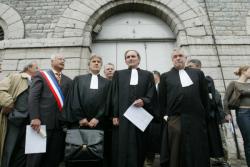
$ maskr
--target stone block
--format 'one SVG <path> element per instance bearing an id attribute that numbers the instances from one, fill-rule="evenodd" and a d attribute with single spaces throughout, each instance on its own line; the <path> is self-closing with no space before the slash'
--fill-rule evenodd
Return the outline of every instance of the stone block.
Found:
<path id="1" fill-rule="evenodd" d="M 88 59 L 90 57 L 91 53 L 89 48 L 88 47 L 84 47 L 83 49 L 82 47 L 81 58 L 82 59 Z"/>
<path id="2" fill-rule="evenodd" d="M 65 61 L 66 59 L 65 64 L 65 69 L 70 70 L 79 70 L 80 68 L 80 57 L 78 58 L 66 58 Z"/>
<path id="3" fill-rule="evenodd" d="M 91 16 L 94 12 L 95 11 L 91 8 L 87 6 L 83 3 L 82 2 L 75 0 L 77 1 L 73 1 L 70 5 L 69 8 L 73 9 L 74 10 L 78 11 L 89 16 Z"/>
<path id="4" fill-rule="evenodd" d="M 196 44 L 206 44 L 210 45 L 214 43 L 212 37 L 210 36 L 203 36 L 199 37 L 187 36 L 188 45 L 189 44 L 193 44 L 191 45 Z"/>
<path id="5" fill-rule="evenodd" d="M 183 3 L 182 1 L 182 3 L 178 5 L 178 6 L 173 9 L 175 12 L 175 13 L 179 15 L 180 14 L 188 11 L 189 9 L 190 11 L 190 7 L 185 4 L 187 3 Z"/>
<path id="6" fill-rule="evenodd" d="M 17 12 L 12 8 L 8 8 L 8 10 L 1 15 L 1 18 L 4 20 L 6 20 L 10 17 L 17 14 Z"/>
<path id="7" fill-rule="evenodd" d="M 100 4 L 97 3 L 93 0 L 77 0 L 80 2 L 93 9 L 94 11 L 99 9 L 100 8 Z"/>
<path id="8" fill-rule="evenodd" d="M 14 31 L 18 31 L 24 29 L 24 25 L 22 21 L 22 20 L 19 21 L 9 26 L 8 27 L 8 31 L 11 31 L 9 32 Z"/>
<path id="9" fill-rule="evenodd" d="M 81 58 L 80 61 L 80 70 L 88 70 L 89 69 L 88 64 L 88 58 Z"/>
<path id="10" fill-rule="evenodd" d="M 85 23 L 80 21 L 68 18 L 61 18 L 58 23 L 57 26 L 57 27 L 70 28 L 76 28 L 83 29 L 85 25 Z"/>
<path id="11" fill-rule="evenodd" d="M 29 59 L 35 58 L 36 59 L 51 59 L 49 58 L 53 55 L 51 54 L 57 53 L 57 49 L 55 48 L 35 48 L 33 49 L 27 49 L 26 58 Z"/>
<path id="12" fill-rule="evenodd" d="M 89 16 L 78 11 L 76 11 L 72 9 L 68 9 L 70 8 L 66 9 L 63 15 L 63 17 L 70 18 L 84 22 L 88 22 L 87 21 L 89 18 Z"/>
<path id="13" fill-rule="evenodd" d="M 181 14 L 179 16 L 183 22 L 184 21 L 192 18 L 196 18 L 197 16 L 197 14 L 192 10 L 188 10 L 188 11 Z"/>
<path id="14" fill-rule="evenodd" d="M 80 58 L 82 53 L 82 47 L 69 47 L 71 48 L 67 47 L 61 47 L 63 48 L 59 48 L 58 52 L 63 54 L 66 58 Z"/>
<path id="15" fill-rule="evenodd" d="M 191 56 L 195 56 L 196 55 L 201 56 L 216 55 L 216 52 L 213 46 L 207 45 L 190 45 L 189 47 L 189 51 Z"/>
<path id="16" fill-rule="evenodd" d="M 183 22 L 184 26 L 187 28 L 198 26 L 202 26 L 202 22 L 199 17 L 191 19 L 190 19 Z"/>
<path id="17" fill-rule="evenodd" d="M 101 7 L 102 6 L 108 3 L 110 0 L 95 0 L 97 4 L 98 3 Z"/>
<path id="18" fill-rule="evenodd" d="M 38 25 L 39 24 L 26 24 L 25 26 L 26 30 L 33 29 L 37 29 Z"/>
<path id="19" fill-rule="evenodd" d="M 9 31 L 8 34 L 7 39 L 20 39 L 24 37 L 24 29 L 21 29 L 17 30 Z"/>
<path id="20" fill-rule="evenodd" d="M 169 8 L 174 9 L 181 5 L 182 4 L 184 3 L 182 1 L 174 0 L 170 0 L 167 5 Z"/>
<path id="21" fill-rule="evenodd" d="M 27 50 L 25 49 L 6 49 L 5 53 L 3 54 L 3 58 L 6 59 L 10 60 L 11 59 L 15 60 L 18 59 L 24 59 L 26 58 L 26 54 Z"/>
<path id="22" fill-rule="evenodd" d="M 5 60 L 5 58 L 2 62 L 2 70 L 4 71 L 8 70 L 6 71 L 16 71 L 17 70 L 18 60 Z"/>
<path id="23" fill-rule="evenodd" d="M 10 25 L 21 20 L 21 17 L 18 15 L 15 14 L 11 16 L 4 20 L 8 25 Z"/>
<path id="24" fill-rule="evenodd" d="M 64 37 L 81 37 L 83 34 L 83 30 L 81 29 L 72 29 L 66 28 L 64 32 Z"/>
<path id="25" fill-rule="evenodd" d="M 233 80 L 237 78 L 238 78 L 238 77 L 234 75 L 234 71 L 238 68 L 236 67 L 223 67 L 223 71 L 225 79 L 229 80 Z"/>
<path id="26" fill-rule="evenodd" d="M 195 27 L 187 28 L 186 31 L 187 31 L 187 35 L 192 36 L 205 36 L 206 34 L 205 30 L 203 26 L 197 26 L 199 27 Z"/>
<path id="27" fill-rule="evenodd" d="M 202 71 L 203 71 L 205 75 L 209 75 L 210 76 L 214 79 L 219 80 L 223 79 L 222 78 L 221 72 L 219 68 L 208 67 L 204 67 L 203 69 L 202 67 Z"/>
<path id="28" fill-rule="evenodd" d="M 6 12 L 10 7 L 8 5 L 1 3 L 0 4 L 0 16 Z"/>

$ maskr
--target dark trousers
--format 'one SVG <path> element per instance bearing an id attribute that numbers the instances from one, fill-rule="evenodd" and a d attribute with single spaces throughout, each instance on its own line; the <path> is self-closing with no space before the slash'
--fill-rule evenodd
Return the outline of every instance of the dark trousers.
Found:
<path id="1" fill-rule="evenodd" d="M 246 159 L 248 167 L 250 167 L 250 125 L 250 109 L 238 109 L 236 112 L 237 119 L 237 123 L 241 132 L 243 139 L 244 143 L 244 147 Z"/>
<path id="2" fill-rule="evenodd" d="M 110 129 L 106 129 L 104 133 L 104 167 L 111 167 L 112 163 L 111 164 L 112 160 L 112 128 L 108 128 Z"/>
<path id="3" fill-rule="evenodd" d="M 61 130 L 47 130 L 47 142 L 46 153 L 33 154 L 29 154 L 27 157 L 27 167 L 58 167 L 60 162 L 62 161 L 62 157 L 64 153 L 65 139 L 65 133 Z"/>
<path id="4" fill-rule="evenodd" d="M 6 138 L 4 147 L 2 163 L 2 167 L 25 167 L 26 163 L 25 146 L 25 140 L 26 124 L 25 124 L 18 126 L 9 121 L 8 121 Z"/>
<path id="5" fill-rule="evenodd" d="M 168 143 L 170 147 L 170 158 L 169 167 L 180 167 L 181 165 L 181 130 L 181 123 L 180 116 L 172 116 L 168 118 L 168 139 L 169 143 Z"/>

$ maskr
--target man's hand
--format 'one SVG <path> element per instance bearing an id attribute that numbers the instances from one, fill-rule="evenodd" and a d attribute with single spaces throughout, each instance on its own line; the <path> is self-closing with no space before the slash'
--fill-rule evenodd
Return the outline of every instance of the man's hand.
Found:
<path id="1" fill-rule="evenodd" d="M 79 126 L 88 126 L 88 122 L 89 123 L 87 119 L 85 117 L 83 120 L 82 118 L 79 122 Z"/>
<path id="2" fill-rule="evenodd" d="M 118 126 L 119 124 L 119 118 L 116 117 L 112 119 L 113 124 L 114 126 Z"/>
<path id="3" fill-rule="evenodd" d="M 225 117 L 225 119 L 227 122 L 231 122 L 232 120 L 232 116 L 229 114 L 228 113 Z"/>
<path id="4" fill-rule="evenodd" d="M 89 127 L 92 128 L 96 127 L 99 122 L 99 120 L 95 118 L 91 119 L 91 120 L 88 124 Z"/>
<path id="5" fill-rule="evenodd" d="M 142 99 L 138 99 L 134 101 L 133 105 L 136 107 L 143 107 L 144 105 L 144 103 Z"/>
<path id="6" fill-rule="evenodd" d="M 13 109 L 14 108 L 14 104 L 12 102 L 10 105 L 2 108 L 2 112 L 5 114 L 6 114 L 10 113 Z"/>
<path id="7" fill-rule="evenodd" d="M 35 119 L 31 120 L 31 127 L 36 131 L 39 133 L 40 129 L 41 123 L 40 119 Z"/>

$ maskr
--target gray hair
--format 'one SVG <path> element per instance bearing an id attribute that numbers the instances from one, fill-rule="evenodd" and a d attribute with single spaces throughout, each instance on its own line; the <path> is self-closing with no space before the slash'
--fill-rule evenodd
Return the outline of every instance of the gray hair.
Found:
<path id="1" fill-rule="evenodd" d="M 38 64 L 37 63 L 36 61 L 28 61 L 23 68 L 24 69 L 20 72 L 27 72 L 29 68 L 32 68 L 34 64 Z"/>
<path id="2" fill-rule="evenodd" d="M 62 54 L 58 53 L 54 54 L 51 55 L 51 60 L 55 60 L 58 56 L 64 56 Z"/>
<path id="3" fill-rule="evenodd" d="M 201 61 L 198 59 L 191 59 L 187 62 L 190 63 L 192 63 L 196 65 L 197 66 L 201 67 L 202 65 Z"/>
<path id="4" fill-rule="evenodd" d="M 184 57 L 188 57 L 187 56 L 182 48 L 174 48 L 171 56 L 172 58 L 176 52 L 184 56 Z"/>
<path id="5" fill-rule="evenodd" d="M 106 66 L 110 65 L 114 67 L 115 67 L 114 64 L 109 62 L 110 63 L 108 63 L 104 65 L 104 70 L 106 67 Z"/>
<path id="6" fill-rule="evenodd" d="M 88 61 L 88 66 L 89 66 L 92 59 L 97 58 L 100 60 L 101 64 L 102 67 L 103 62 L 102 58 L 98 55 L 96 53 L 92 53 Z"/>

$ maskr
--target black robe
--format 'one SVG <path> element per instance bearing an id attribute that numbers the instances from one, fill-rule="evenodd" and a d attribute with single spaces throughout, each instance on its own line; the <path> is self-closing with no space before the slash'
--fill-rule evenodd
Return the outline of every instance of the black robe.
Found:
<path id="1" fill-rule="evenodd" d="M 179 115 L 181 122 L 181 161 L 182 167 L 209 167 L 209 152 L 207 130 L 207 119 L 208 91 L 206 81 L 203 72 L 199 70 L 195 69 L 187 68 L 185 69 L 187 73 L 193 82 L 193 85 L 186 87 L 182 87 L 181 84 L 178 70 L 174 68 L 168 72 L 161 75 L 161 80 L 159 88 L 159 97 L 161 108 L 163 115 L 174 116 Z M 164 129 L 162 141 L 161 160 L 161 167 L 168 167 L 169 161 L 169 154 L 170 150 L 168 145 L 167 124 L 166 124 Z"/>
<path id="2" fill-rule="evenodd" d="M 131 71 L 130 69 L 115 71 L 115 73 L 112 81 L 111 98 L 111 103 L 113 114 L 112 112 L 112 117 L 118 117 L 120 121 L 118 127 L 113 127 L 113 144 L 112 167 L 143 167 L 143 163 L 145 154 L 145 134 L 135 126 L 128 120 L 123 115 L 130 105 L 137 99 L 142 99 L 144 102 L 144 107 L 147 111 L 151 113 L 153 112 L 152 105 L 152 99 L 156 96 L 156 92 L 153 75 L 152 73 L 144 70 L 138 69 L 138 85 L 131 86 L 130 83 Z"/>
<path id="3" fill-rule="evenodd" d="M 208 85 L 208 90 L 210 94 L 208 109 L 209 112 L 208 127 L 209 146 L 210 150 L 210 157 L 219 158 L 224 156 L 222 142 L 219 126 L 222 122 L 223 109 L 222 104 L 221 97 L 219 93 L 215 88 L 215 86 L 213 80 L 210 76 L 206 76 L 206 78 Z"/>
<path id="4" fill-rule="evenodd" d="M 66 99 L 64 106 L 64 111 L 63 113 L 64 117 L 64 121 L 68 122 L 70 123 L 72 128 L 77 127 L 79 127 L 79 120 L 86 118 L 89 122 L 92 118 L 95 118 L 99 120 L 99 121 L 98 125 L 94 128 L 99 129 L 103 129 L 103 121 L 105 114 L 105 110 L 106 98 L 108 93 L 109 85 L 109 83 L 111 82 L 99 75 L 98 76 L 98 89 L 90 89 L 90 85 L 92 74 L 85 74 L 87 75 L 83 75 L 75 77 L 73 81 L 73 84 Z"/>

